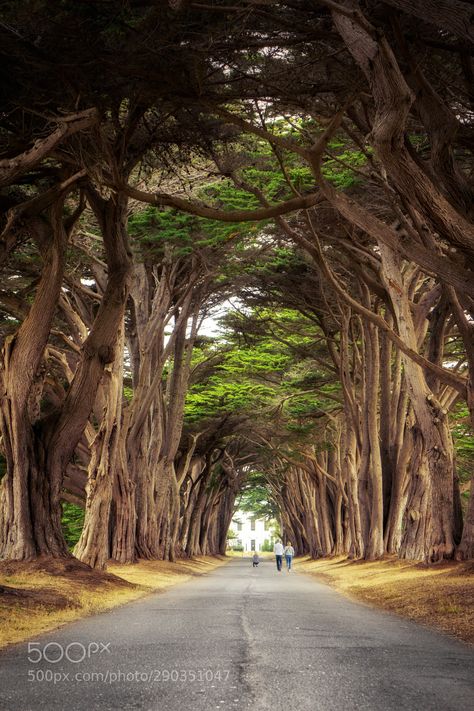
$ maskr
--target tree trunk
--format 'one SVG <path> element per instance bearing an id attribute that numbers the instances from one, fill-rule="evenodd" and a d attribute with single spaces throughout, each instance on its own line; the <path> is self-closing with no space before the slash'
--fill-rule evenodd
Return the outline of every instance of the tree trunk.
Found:
<path id="1" fill-rule="evenodd" d="M 418 472 L 412 472 L 405 531 L 400 551 L 400 557 L 433 561 L 452 557 L 454 553 L 454 511 L 453 500 L 454 460 L 453 445 L 446 414 L 428 386 L 422 367 L 403 354 L 405 375 L 418 428 L 415 446 L 421 450 L 417 459 L 419 468 Z M 393 251 L 383 244 L 379 244 L 382 260 L 383 277 L 394 308 L 399 334 L 412 350 L 417 351 L 418 346 L 409 299 L 397 260 Z"/>
<path id="2" fill-rule="evenodd" d="M 369 406 L 367 410 L 368 424 L 367 422 L 370 453 L 370 465 L 369 469 L 370 483 L 370 522 L 369 537 L 365 557 L 371 561 L 382 556 L 384 551 L 383 532 L 383 495 L 382 466 L 380 452 L 378 417 L 377 408 L 379 384 L 379 344 L 377 328 L 372 324 L 365 322 L 364 325 L 366 349 L 366 361 L 368 369 L 366 380 L 367 398 Z"/>
<path id="3" fill-rule="evenodd" d="M 67 238 L 62 219 L 64 198 L 51 208 L 48 227 L 44 221 L 31 223 L 43 260 L 43 266 L 35 297 L 28 314 L 15 335 L 6 339 L 1 353 L 0 374 L 1 381 L 0 424 L 3 447 L 6 459 L 6 473 L 1 483 L 0 496 L 0 558 L 28 560 L 40 555 L 63 557 L 70 555 L 61 529 L 61 509 L 58 486 L 50 480 L 47 453 L 47 436 L 39 424 L 41 419 L 40 404 L 42 381 L 40 370 L 60 292 L 64 269 Z"/>
<path id="4" fill-rule="evenodd" d="M 74 550 L 74 556 L 94 568 L 105 569 L 110 554 L 109 545 L 109 520 L 115 470 L 117 465 L 121 420 L 123 380 L 123 353 L 124 341 L 122 325 L 115 349 L 115 356 L 111 365 L 106 367 L 104 375 L 105 406 L 99 430 L 91 447 L 92 451 L 88 477 L 84 527 L 80 538 Z"/>
<path id="5" fill-rule="evenodd" d="M 471 478 L 470 487 L 470 493 L 468 507 L 465 518 L 464 523 L 462 537 L 456 553 L 457 560 L 470 560 L 474 559 L 474 473 Z"/>

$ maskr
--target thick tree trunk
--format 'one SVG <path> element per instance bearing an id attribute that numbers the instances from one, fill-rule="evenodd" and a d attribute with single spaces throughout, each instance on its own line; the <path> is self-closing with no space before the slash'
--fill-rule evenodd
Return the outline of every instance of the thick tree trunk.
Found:
<path id="1" fill-rule="evenodd" d="M 320 525 L 320 535 L 323 555 L 327 556 L 333 553 L 334 544 L 331 526 L 326 476 L 325 478 L 320 468 L 316 471 L 317 484 L 315 493 L 317 504 L 317 515 Z M 322 459 L 321 454 L 318 454 L 319 458 Z"/>
<path id="2" fill-rule="evenodd" d="M 228 531 L 231 524 L 236 496 L 237 492 L 231 488 L 230 488 L 224 493 L 218 516 L 218 545 L 217 552 L 221 555 L 225 555 L 226 551 Z"/>
<path id="3" fill-rule="evenodd" d="M 400 551 L 401 557 L 433 561 L 452 557 L 454 553 L 454 512 L 453 499 L 454 477 L 454 461 L 453 444 L 446 415 L 427 384 L 425 375 L 421 367 L 410 358 L 403 355 L 405 375 L 419 432 L 415 442 L 415 448 L 419 448 L 418 463 L 418 472 L 412 470 L 412 480 L 408 499 L 405 531 Z M 411 309 L 406 289 L 396 257 L 392 250 L 380 243 L 384 281 L 393 305 L 400 335 L 411 349 L 417 351 L 418 347 Z"/>
<path id="4" fill-rule="evenodd" d="M 87 496 L 83 531 L 74 551 L 75 556 L 92 567 L 104 569 L 110 556 L 109 541 L 109 520 L 115 470 L 117 465 L 121 420 L 123 380 L 123 352 L 124 342 L 122 325 L 115 349 L 114 361 L 105 369 L 103 387 L 105 391 L 105 406 L 99 430 L 91 447 L 92 451 L 86 490 Z"/>
<path id="5" fill-rule="evenodd" d="M 160 514 L 168 504 L 165 499 L 167 492 L 167 484 L 161 476 L 161 465 L 158 461 L 158 447 L 156 441 L 150 440 L 142 433 L 139 452 L 130 452 L 131 442 L 127 443 L 129 455 L 129 467 L 134 473 L 136 500 L 136 529 L 135 546 L 137 558 L 158 559 L 163 556 L 160 548 L 159 537 L 161 522 Z M 152 451 L 152 456 L 146 447 L 147 443 Z"/>
<path id="6" fill-rule="evenodd" d="M 359 447 L 362 439 L 360 423 L 361 418 L 358 413 L 356 396 L 352 379 L 355 378 L 355 373 L 351 374 L 349 355 L 349 314 L 347 309 L 343 312 L 344 316 L 341 326 L 341 338 L 339 372 L 342 387 L 344 406 L 344 420 L 342 464 L 345 475 L 345 483 L 348 501 L 348 520 L 351 543 L 349 553 L 349 557 L 358 559 L 363 557 L 365 552 L 365 544 L 362 525 L 362 518 L 359 494 L 359 482 L 360 466 Z"/>
<path id="7" fill-rule="evenodd" d="M 38 556 L 66 557 L 70 556 L 61 527 L 61 508 L 59 496 L 53 495 L 48 475 L 47 460 L 42 439 L 34 436 L 31 432 L 31 424 L 24 421 L 20 424 L 14 415 L 6 424 L 13 440 L 11 452 L 11 459 L 7 456 L 7 473 L 2 481 L 0 496 L 1 511 L 0 526 L 0 559 L 19 560 L 30 560 Z"/>
<path id="8" fill-rule="evenodd" d="M 181 522 L 180 539 L 180 550 L 184 553 L 186 553 L 190 532 L 190 525 L 192 513 L 194 509 L 199 487 L 197 483 L 199 480 L 200 472 L 197 467 L 202 466 L 202 463 L 192 467 L 189 482 L 186 486 L 187 490 L 183 497 L 184 498 L 183 505 L 184 508 Z"/>
<path id="9" fill-rule="evenodd" d="M 447 289 L 448 297 L 453 309 L 453 315 L 462 337 L 466 353 L 469 369 L 467 385 L 466 389 L 467 393 L 467 405 L 470 416 L 471 427 L 474 429 L 474 324 L 467 316 L 454 289 L 449 287 Z M 461 540 L 456 553 L 458 559 L 474 559 L 474 475 L 472 475 L 470 485 L 470 497 L 467 511 L 463 526 Z M 458 492 L 459 490 L 459 484 L 457 483 Z"/>
<path id="10" fill-rule="evenodd" d="M 395 418 L 392 409 L 392 355 L 393 347 L 391 342 L 385 334 L 380 334 L 381 343 L 380 356 L 380 450 L 383 480 L 383 496 L 384 532 L 387 526 L 390 507 L 391 493 L 393 486 L 393 480 L 396 476 L 395 468 L 394 453 L 392 446 L 392 431 L 395 426 Z"/>
<path id="11" fill-rule="evenodd" d="M 357 451 L 355 434 L 352 428 L 346 419 L 345 450 L 343 462 L 346 474 L 347 491 L 348 499 L 348 511 L 351 546 L 349 554 L 351 558 L 359 559 L 364 556 L 365 548 L 364 539 L 362 533 L 359 499 L 358 491 L 359 487 L 358 474 L 358 468 L 356 462 Z"/>
<path id="12" fill-rule="evenodd" d="M 196 498 L 196 502 L 191 515 L 189 526 L 188 538 L 186 546 L 186 555 L 190 557 L 201 554 L 199 543 L 202 517 L 206 496 L 202 482 L 199 487 L 199 492 Z"/>
<path id="13" fill-rule="evenodd" d="M 474 559 L 474 473 L 471 478 L 470 487 L 470 493 L 468 507 L 465 518 L 464 523 L 462 537 L 456 553 L 457 560 L 470 560 Z"/>
<path id="14" fill-rule="evenodd" d="M 411 421 L 406 423 L 406 427 L 403 445 L 400 450 L 393 472 L 391 487 L 389 510 L 386 527 L 385 538 L 385 548 L 388 553 L 398 554 L 400 548 L 402 535 L 402 523 L 407 501 L 407 482 L 410 478 L 407 473 L 410 464 L 410 460 L 414 462 L 414 449 L 413 424 Z"/>
<path id="15" fill-rule="evenodd" d="M 136 559 L 136 518 L 135 495 L 135 484 L 130 478 L 127 466 L 126 457 L 120 446 L 120 454 L 114 478 L 112 506 L 111 514 L 112 518 L 111 551 L 111 558 L 120 563 L 133 563 Z"/>
<path id="16" fill-rule="evenodd" d="M 378 418 L 377 408 L 379 385 L 379 346 L 378 333 L 375 326 L 366 322 L 364 326 L 366 347 L 366 362 L 368 370 L 366 379 L 367 399 L 369 407 L 367 409 L 367 423 L 370 452 L 370 465 L 369 469 L 370 483 L 370 521 L 369 536 L 365 556 L 369 561 L 381 557 L 384 551 L 383 532 L 383 496 L 382 465 L 380 453 Z"/>
<path id="17" fill-rule="evenodd" d="M 63 198 L 51 210 L 48 228 L 45 222 L 31 223 L 32 231 L 36 236 L 43 260 L 42 273 L 30 311 L 15 335 L 6 339 L 1 353 L 0 376 L 1 382 L 0 425 L 7 472 L 1 482 L 0 497 L 0 558 L 26 560 L 42 555 L 61 557 L 70 555 L 61 530 L 61 509 L 58 483 L 51 480 L 51 472 L 48 468 L 47 433 L 37 424 L 41 421 L 40 404 L 42 385 L 40 369 L 60 293 L 65 263 L 65 251 L 67 239 L 62 220 Z"/>

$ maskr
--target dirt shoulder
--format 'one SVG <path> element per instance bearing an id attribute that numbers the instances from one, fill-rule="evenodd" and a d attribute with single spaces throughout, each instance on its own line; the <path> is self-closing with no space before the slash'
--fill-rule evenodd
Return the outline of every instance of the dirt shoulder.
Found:
<path id="1" fill-rule="evenodd" d="M 346 558 L 339 557 L 331 559 L 312 560 L 308 558 L 297 559 L 294 564 L 298 571 L 311 574 L 351 597 L 406 617 L 454 636 L 474 645 L 474 564 L 449 562 L 431 566 L 405 561 L 390 557 L 375 562 L 351 561 Z"/>
<path id="2" fill-rule="evenodd" d="M 16 562 L 0 562 L 0 648 L 28 639 L 37 634 L 51 630 L 80 618 L 107 610 L 156 591 L 163 591 L 176 584 L 185 582 L 194 576 L 207 573 L 227 562 L 224 557 L 210 557 L 206 556 L 169 563 L 164 561 L 141 561 L 132 565 L 110 564 L 107 572 L 96 571 L 74 559 L 63 561 L 43 559 L 30 563 Z"/>

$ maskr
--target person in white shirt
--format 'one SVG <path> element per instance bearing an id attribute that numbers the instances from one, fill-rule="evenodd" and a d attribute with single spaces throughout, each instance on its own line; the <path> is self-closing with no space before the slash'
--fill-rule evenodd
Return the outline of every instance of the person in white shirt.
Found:
<path id="1" fill-rule="evenodd" d="M 282 544 L 280 540 L 277 540 L 277 541 L 274 546 L 274 550 L 276 561 L 277 569 L 280 573 L 282 569 L 282 565 L 284 549 Z"/>
<path id="2" fill-rule="evenodd" d="M 292 564 L 292 560 L 295 554 L 294 548 L 292 547 L 291 542 L 287 542 L 287 544 L 284 550 L 285 560 L 286 558 L 287 569 L 288 573 L 290 573 Z"/>

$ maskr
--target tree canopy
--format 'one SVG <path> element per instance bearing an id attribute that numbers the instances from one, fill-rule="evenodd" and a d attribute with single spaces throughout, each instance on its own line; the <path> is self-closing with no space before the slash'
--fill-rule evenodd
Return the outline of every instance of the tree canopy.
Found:
<path id="1" fill-rule="evenodd" d="M 92 0 L 26 0 L 1 3 L 0 228 L 1 306 L 0 417 L 0 557 L 12 559 L 71 556 L 61 523 L 63 502 L 84 508 L 84 523 L 73 554 L 92 566 L 104 567 L 109 558 L 122 561 L 224 551 L 227 531 L 240 490 L 258 510 L 279 511 L 283 532 L 313 556 L 341 553 L 372 559 L 387 553 L 428 562 L 474 555 L 474 497 L 468 496 L 474 419 L 474 232 L 472 224 L 472 6 L 465 1 L 335 0 L 171 2 Z M 209 333 L 209 324 L 220 319 L 219 332 Z"/>

